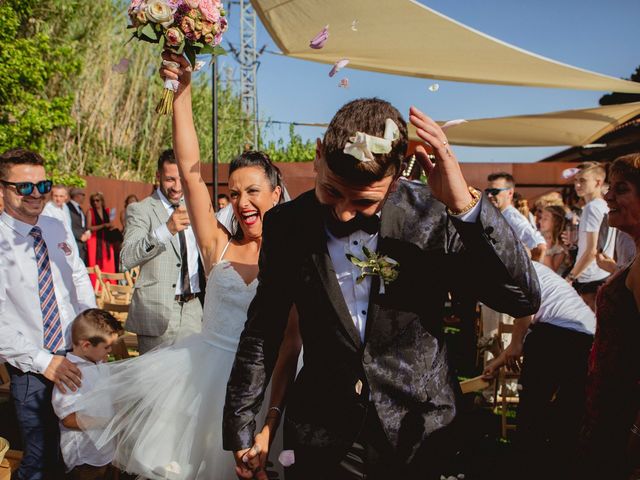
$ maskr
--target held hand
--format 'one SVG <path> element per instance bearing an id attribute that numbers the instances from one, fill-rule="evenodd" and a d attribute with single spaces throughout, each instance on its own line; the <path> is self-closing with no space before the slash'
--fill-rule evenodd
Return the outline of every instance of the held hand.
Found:
<path id="1" fill-rule="evenodd" d="M 81 242 L 85 243 L 90 239 L 91 235 L 91 231 L 90 230 L 86 230 L 82 235 L 80 239 Z"/>
<path id="2" fill-rule="evenodd" d="M 81 373 L 77 366 L 64 357 L 59 355 L 54 355 L 52 359 L 44 373 L 45 378 L 53 382 L 62 393 L 66 393 L 65 386 L 75 392 L 81 385 Z"/>
<path id="3" fill-rule="evenodd" d="M 489 362 L 483 371 L 482 376 L 485 380 L 492 380 L 496 377 L 498 372 L 500 368 L 504 363 L 501 359 L 502 355 Z"/>
<path id="4" fill-rule="evenodd" d="M 168 62 L 173 62 L 179 65 L 178 67 L 172 66 L 162 65 L 159 70 L 159 73 L 163 81 L 166 79 L 175 80 L 179 80 L 179 87 L 174 98 L 176 98 L 181 95 L 184 91 L 190 92 L 191 74 L 192 68 L 187 60 L 184 56 L 173 53 L 166 50 L 162 54 L 162 59 Z"/>
<path id="5" fill-rule="evenodd" d="M 428 177 L 428 182 L 434 196 L 452 210 L 457 211 L 461 210 L 470 204 L 473 199 L 462 173 L 460 166 L 442 129 L 436 122 L 415 107 L 410 108 L 410 121 L 416 128 L 418 137 L 432 146 L 436 159 L 435 163 L 430 160 L 423 146 L 418 146 L 415 152 L 416 156 Z"/>
<path id="6" fill-rule="evenodd" d="M 172 235 L 184 230 L 189 227 L 190 223 L 186 208 L 182 205 L 173 211 L 167 223 L 167 227 Z"/>
<path id="7" fill-rule="evenodd" d="M 264 469 L 264 460 L 266 460 L 266 454 L 262 455 L 259 444 L 255 443 L 251 448 L 233 452 L 236 464 L 236 473 L 239 479 L 247 479 L 268 480 L 268 477 Z"/>

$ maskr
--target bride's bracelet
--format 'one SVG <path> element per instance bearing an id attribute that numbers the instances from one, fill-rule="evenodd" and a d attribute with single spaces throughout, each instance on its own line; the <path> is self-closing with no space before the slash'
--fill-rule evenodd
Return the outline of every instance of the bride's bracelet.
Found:
<path id="1" fill-rule="evenodd" d="M 280 418 L 282 414 L 282 410 L 279 407 L 273 406 L 269 408 L 267 414 L 267 418 L 271 417 L 272 418 Z M 273 411 L 275 411 L 277 415 L 271 415 L 272 410 Z"/>

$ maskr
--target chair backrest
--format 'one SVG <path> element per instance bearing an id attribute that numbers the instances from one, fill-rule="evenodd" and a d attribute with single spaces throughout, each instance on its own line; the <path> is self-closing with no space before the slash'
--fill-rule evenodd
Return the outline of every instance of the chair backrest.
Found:
<path id="1" fill-rule="evenodd" d="M 128 285 L 119 285 L 115 284 L 105 283 L 104 286 L 104 290 L 105 294 L 103 303 L 107 303 L 124 305 L 128 305 L 130 304 L 133 292 L 133 288 Z"/>

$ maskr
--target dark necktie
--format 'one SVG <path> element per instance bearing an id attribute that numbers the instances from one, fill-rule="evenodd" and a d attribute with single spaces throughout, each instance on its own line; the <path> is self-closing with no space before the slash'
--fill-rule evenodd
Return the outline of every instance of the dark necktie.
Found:
<path id="1" fill-rule="evenodd" d="M 38 280 L 40 303 L 43 319 L 43 344 L 46 349 L 54 353 L 61 349 L 64 345 L 64 337 L 62 332 L 61 321 L 56 298 L 47 246 L 42 237 L 42 233 L 40 228 L 35 225 L 29 233 L 34 239 L 33 245 L 37 262 L 38 274 Z"/>
<path id="2" fill-rule="evenodd" d="M 359 213 L 352 219 L 347 222 L 342 222 L 337 219 L 330 208 L 325 208 L 325 222 L 328 229 L 335 237 L 340 238 L 348 236 L 355 232 L 360 230 L 372 235 L 378 232 L 379 228 L 380 219 L 378 215 L 366 216 Z"/>
<path id="3" fill-rule="evenodd" d="M 180 248 L 181 266 L 181 271 L 180 275 L 181 281 L 181 291 L 183 295 L 191 295 L 189 270 L 188 265 L 188 256 L 186 235 L 184 229 L 178 232 Z M 172 205 L 173 210 L 177 209 L 180 205 Z"/>

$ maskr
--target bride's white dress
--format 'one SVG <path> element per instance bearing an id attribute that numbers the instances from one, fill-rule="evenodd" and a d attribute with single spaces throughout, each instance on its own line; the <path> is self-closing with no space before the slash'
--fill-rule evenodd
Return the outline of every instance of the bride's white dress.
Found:
<path id="1" fill-rule="evenodd" d="M 247 285 L 229 261 L 221 260 L 213 268 L 208 278 L 204 310 L 204 320 L 202 333 L 185 338 L 171 345 L 159 347 L 137 358 L 99 366 L 105 376 L 91 393 L 82 400 L 78 416 L 79 422 L 99 447 L 109 442 L 116 442 L 115 464 L 125 471 L 151 479 L 167 479 L 236 480 L 235 465 L 231 452 L 222 450 L 222 418 L 227 384 L 249 305 L 255 294 L 257 281 Z M 277 437 L 272 446 L 270 456 L 281 479 L 283 470 L 276 460 L 282 448 L 281 439 Z M 257 428 L 261 428 L 268 405 L 269 393 L 268 389 L 262 411 L 257 419 Z"/>

